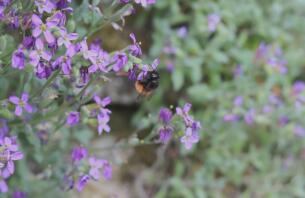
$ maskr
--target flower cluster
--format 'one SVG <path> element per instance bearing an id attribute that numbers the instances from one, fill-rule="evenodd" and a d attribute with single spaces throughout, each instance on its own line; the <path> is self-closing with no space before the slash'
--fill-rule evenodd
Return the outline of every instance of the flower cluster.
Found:
<path id="1" fill-rule="evenodd" d="M 194 119 L 189 113 L 191 108 L 191 104 L 190 103 L 186 103 L 182 108 L 177 106 L 175 116 L 180 118 L 183 119 L 184 125 L 184 133 L 180 138 L 180 142 L 183 143 L 186 149 L 191 149 L 193 145 L 193 144 L 198 143 L 200 137 L 199 136 L 199 132 L 201 128 L 201 125 L 199 121 L 194 120 Z M 171 138 L 174 131 L 174 128 L 173 128 L 171 123 L 173 116 L 172 112 L 168 109 L 166 108 L 162 108 L 159 113 L 159 119 L 162 123 L 163 127 L 159 129 L 159 140 L 164 143 L 168 142 Z"/>
<path id="2" fill-rule="evenodd" d="M 67 174 L 64 182 L 69 186 L 69 190 L 75 187 L 78 191 L 82 191 L 86 184 L 91 180 L 98 181 L 102 175 L 105 180 L 108 180 L 112 178 L 112 168 L 110 164 L 107 160 L 101 159 L 99 159 L 93 156 L 88 157 L 88 152 L 86 148 L 84 147 L 74 147 L 71 153 L 71 159 L 73 163 L 73 172 L 69 173 L 69 177 L 70 179 L 67 179 Z M 75 178 L 77 179 L 72 179 L 72 182 L 70 178 Z"/>
<path id="3" fill-rule="evenodd" d="M 16 137 L 5 137 L 1 139 L 0 140 L 0 192 L 4 193 L 8 191 L 8 187 L 6 183 L 6 179 L 7 181 L 11 175 L 15 172 L 15 167 L 14 162 L 23 158 L 23 153 L 19 151 L 18 150 L 18 146 L 16 141 Z"/>
<path id="4" fill-rule="evenodd" d="M 99 135 L 102 134 L 103 131 L 106 131 L 108 134 L 110 131 L 110 127 L 108 124 L 110 117 L 111 111 L 105 107 L 111 103 L 111 99 L 112 98 L 108 97 L 101 99 L 99 96 L 95 95 L 94 98 L 93 98 L 96 103 L 98 107 L 95 111 L 94 113 L 97 117 L 98 123 L 98 131 Z"/>
<path id="5" fill-rule="evenodd" d="M 281 50 L 282 49 L 277 46 L 269 45 L 263 42 L 261 42 L 256 51 L 255 57 L 254 59 L 255 63 L 259 64 L 260 65 L 267 65 L 267 71 L 268 69 L 274 71 L 275 71 L 281 74 L 285 74 L 287 73 L 287 69 L 286 65 L 287 63 L 285 59 L 283 59 L 283 55 Z"/>

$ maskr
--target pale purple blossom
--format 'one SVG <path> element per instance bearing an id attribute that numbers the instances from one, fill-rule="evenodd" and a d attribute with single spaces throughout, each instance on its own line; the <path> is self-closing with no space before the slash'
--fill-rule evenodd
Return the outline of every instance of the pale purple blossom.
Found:
<path id="1" fill-rule="evenodd" d="M 235 114 L 231 113 L 227 113 L 229 114 L 225 114 L 223 117 L 223 120 L 226 122 L 234 122 L 239 120 L 239 116 Z"/>
<path id="2" fill-rule="evenodd" d="M 80 161 L 88 156 L 88 152 L 86 148 L 84 147 L 74 147 L 71 153 L 71 158 L 73 162 L 77 162 Z"/>
<path id="3" fill-rule="evenodd" d="M 0 167 L 4 167 L 5 168 L 1 170 L 2 172 L 2 177 L 7 178 L 14 173 L 15 169 L 14 161 L 19 160 L 23 158 L 23 156 L 22 152 L 18 151 L 18 145 L 16 144 L 16 140 L 13 138 L 6 137 L 0 140 L 0 156 L 1 158 Z"/>
<path id="4" fill-rule="evenodd" d="M 269 49 L 269 45 L 265 44 L 267 43 L 261 42 L 256 50 L 255 59 L 257 61 L 265 61 L 268 55 Z"/>
<path id="5" fill-rule="evenodd" d="M 176 114 L 184 119 L 185 125 L 188 127 L 190 127 L 192 124 L 194 120 L 193 119 L 189 114 L 189 112 L 191 108 L 192 105 L 190 103 L 186 103 L 183 107 L 184 108 L 177 107 L 176 110 Z"/>
<path id="6" fill-rule="evenodd" d="M 97 159 L 94 157 L 90 157 L 89 159 L 89 163 L 90 167 L 89 174 L 93 179 L 98 180 L 99 180 L 100 176 L 100 169 L 102 169 L 104 164 L 104 160 L 98 159 Z"/>
<path id="7" fill-rule="evenodd" d="M 93 61 L 91 62 L 95 62 L 96 55 L 97 57 L 96 51 L 90 50 L 88 47 L 86 37 L 82 42 L 81 40 L 80 46 L 80 48 L 81 46 L 80 51 L 85 59 L 88 60 Z"/>
<path id="8" fill-rule="evenodd" d="M 90 167 L 89 174 L 94 180 L 99 180 L 101 173 L 101 171 L 103 171 L 102 173 L 105 180 L 107 180 L 111 179 L 112 175 L 112 168 L 107 160 L 102 159 L 98 159 L 94 157 L 90 157 L 89 159 L 89 163 Z"/>
<path id="9" fill-rule="evenodd" d="M 35 0 L 35 5 L 37 6 L 38 10 L 38 12 L 42 14 L 44 12 L 51 13 L 54 8 L 55 10 L 55 6 L 53 2 L 49 0 Z"/>
<path id="10" fill-rule="evenodd" d="M 25 65 L 25 55 L 22 49 L 21 48 L 17 48 L 19 49 L 15 51 L 12 56 L 12 67 L 15 68 L 19 69 L 20 70 L 24 69 Z"/>
<path id="11" fill-rule="evenodd" d="M 36 38 L 38 38 L 42 33 L 44 36 L 44 37 L 49 44 L 50 42 L 50 44 L 55 42 L 55 38 L 51 32 L 52 32 L 52 28 L 54 28 L 57 24 L 57 22 L 51 20 L 44 24 L 38 15 L 34 14 L 32 16 L 32 20 L 33 28 L 32 35 Z"/>
<path id="12" fill-rule="evenodd" d="M 159 141 L 163 143 L 167 143 L 171 138 L 173 133 L 173 128 L 171 127 L 163 127 L 165 128 L 161 128 L 159 131 Z"/>
<path id="13" fill-rule="evenodd" d="M 142 51 L 140 45 L 137 41 L 135 37 L 134 33 L 132 33 L 129 35 L 133 42 L 133 44 L 129 46 L 129 50 L 132 55 L 136 56 L 140 56 L 142 55 Z"/>
<path id="14" fill-rule="evenodd" d="M 302 81 L 296 81 L 293 85 L 292 89 L 292 93 L 294 96 L 298 95 L 305 90 L 305 83 Z"/>
<path id="15" fill-rule="evenodd" d="M 40 39 L 36 39 L 35 44 L 35 46 L 36 50 L 32 50 L 29 55 L 30 63 L 32 65 L 35 67 L 36 67 L 41 59 L 41 58 L 47 61 L 50 61 L 52 57 L 52 56 L 49 52 L 44 49 L 44 44 L 42 40 Z"/>
<path id="16" fill-rule="evenodd" d="M 24 108 L 27 112 L 31 113 L 33 110 L 32 106 L 28 103 L 29 97 L 30 96 L 26 93 L 23 93 L 21 97 L 21 98 L 16 97 L 18 96 L 11 96 L 9 97 L 9 101 L 14 104 L 15 104 L 16 108 L 15 106 L 15 115 L 19 116 L 23 115 L 22 114 Z"/>
<path id="17" fill-rule="evenodd" d="M 270 58 L 269 60 L 268 58 L 267 64 L 272 68 L 281 74 L 286 74 L 288 70 L 286 66 L 287 62 L 283 60 L 280 60 L 276 58 Z"/>
<path id="18" fill-rule="evenodd" d="M 136 0 L 134 1 L 138 4 L 140 4 L 144 7 L 147 7 L 149 5 L 157 3 L 156 2 L 156 0 Z"/>
<path id="19" fill-rule="evenodd" d="M 236 96 L 234 99 L 234 106 L 238 107 L 242 106 L 243 102 L 244 101 L 243 96 Z"/>
<path id="20" fill-rule="evenodd" d="M 304 127 L 303 127 L 300 125 L 296 125 L 294 128 L 294 134 L 298 137 L 304 137 L 305 135 L 305 131 Z"/>
<path id="21" fill-rule="evenodd" d="M 90 176 L 88 175 L 83 175 L 79 177 L 78 180 L 76 187 L 79 192 L 81 192 L 85 186 L 88 182 L 90 178 Z"/>
<path id="22" fill-rule="evenodd" d="M 220 16 L 218 14 L 212 13 L 214 14 L 209 14 L 208 17 L 208 28 L 209 32 L 215 32 L 219 23 L 220 23 Z"/>
<path id="23" fill-rule="evenodd" d="M 197 143 L 199 140 L 199 136 L 197 131 L 193 131 L 192 128 L 187 128 L 184 136 L 180 138 L 181 144 L 182 142 L 187 150 L 188 150 L 192 148 L 193 144 Z"/>
<path id="24" fill-rule="evenodd" d="M 122 52 L 118 52 L 113 56 L 113 60 L 114 64 L 113 67 L 113 71 L 117 72 L 121 70 L 127 63 L 128 62 L 128 58 L 126 54 Z"/>
<path id="25" fill-rule="evenodd" d="M 80 120 L 80 113 L 76 111 L 72 111 L 74 112 L 70 112 L 67 117 L 66 122 L 68 125 L 73 126 L 78 124 Z"/>
<path id="26" fill-rule="evenodd" d="M 95 57 L 91 59 L 92 65 L 88 68 L 89 73 L 93 73 L 99 70 L 103 72 L 107 72 L 107 68 L 106 67 L 110 62 L 110 58 L 108 53 L 102 50 L 97 50 L 99 51 L 95 51 Z"/>
<path id="27" fill-rule="evenodd" d="M 184 26 L 180 27 L 177 31 L 177 33 L 178 37 L 183 38 L 185 38 L 187 36 L 188 32 L 188 30 L 186 26 Z"/>
<path id="28" fill-rule="evenodd" d="M 252 125 L 254 122 L 255 114 L 255 110 L 254 109 L 250 109 L 244 116 L 244 120 L 247 125 Z"/>
<path id="29" fill-rule="evenodd" d="M 65 30 L 67 29 L 60 28 L 59 33 L 60 33 L 60 37 L 57 40 L 57 42 L 58 46 L 65 45 L 66 49 L 67 47 L 68 49 L 71 44 L 71 41 L 73 41 L 77 39 L 78 38 L 78 34 L 76 33 L 69 33 Z"/>
<path id="30" fill-rule="evenodd" d="M 97 116 L 98 124 L 98 134 L 101 135 L 103 131 L 106 131 L 108 134 L 110 131 L 110 127 L 108 123 L 109 123 L 110 118 L 109 116 L 104 114 L 100 112 Z"/>
<path id="31" fill-rule="evenodd" d="M 166 108 L 161 108 L 159 112 L 159 119 L 165 124 L 169 124 L 170 120 L 171 122 L 172 117 L 172 113 L 170 109 Z"/>

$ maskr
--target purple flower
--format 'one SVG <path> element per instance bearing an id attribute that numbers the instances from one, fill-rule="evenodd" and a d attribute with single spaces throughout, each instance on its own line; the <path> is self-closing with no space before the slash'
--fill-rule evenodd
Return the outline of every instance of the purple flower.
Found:
<path id="1" fill-rule="evenodd" d="M 220 16 L 214 13 L 215 14 L 209 14 L 208 17 L 208 28 L 209 32 L 215 32 L 218 25 L 220 21 Z"/>
<path id="2" fill-rule="evenodd" d="M 90 157 L 89 159 L 89 163 L 90 167 L 89 174 L 94 180 L 99 180 L 100 176 L 100 172 L 102 168 L 103 170 L 103 177 L 107 180 L 111 179 L 112 175 L 112 168 L 107 160 L 99 159 L 94 158 L 96 157 Z"/>
<path id="3" fill-rule="evenodd" d="M 197 131 L 193 131 L 192 128 L 187 128 L 184 136 L 180 138 L 181 144 L 182 142 L 187 150 L 191 149 L 193 144 L 197 143 L 199 140 L 199 136 Z"/>
<path id="4" fill-rule="evenodd" d="M 267 64 L 272 68 L 273 68 L 281 74 L 286 74 L 288 69 L 287 69 L 286 65 L 286 61 L 280 60 L 276 58 L 270 58 L 269 60 L 268 58 Z"/>
<path id="5" fill-rule="evenodd" d="M 292 93 L 294 96 L 298 95 L 302 92 L 304 91 L 305 87 L 305 83 L 301 81 L 296 81 L 293 85 L 292 89 Z"/>
<path id="6" fill-rule="evenodd" d="M 26 38 L 25 36 L 22 42 L 23 47 L 27 48 L 25 49 L 30 49 L 34 47 L 35 43 L 35 41 L 34 37 L 30 36 L 26 36 Z"/>
<path id="7" fill-rule="evenodd" d="M 239 120 L 239 116 L 235 114 L 231 113 L 227 114 L 223 116 L 223 120 L 226 122 L 234 122 Z"/>
<path id="8" fill-rule="evenodd" d="M 140 56 L 142 55 L 142 51 L 140 46 L 139 44 L 136 40 L 135 35 L 132 33 L 129 35 L 133 42 L 133 45 L 130 45 L 129 48 L 130 53 L 135 56 Z"/>
<path id="9" fill-rule="evenodd" d="M 63 9 L 67 8 L 69 3 L 71 3 L 72 0 L 60 0 L 58 1 L 57 1 L 56 5 L 57 9 Z"/>
<path id="10" fill-rule="evenodd" d="M 255 60 L 258 61 L 265 61 L 267 57 L 269 49 L 269 45 L 265 44 L 267 43 L 261 42 L 256 50 Z"/>
<path id="11" fill-rule="evenodd" d="M 107 68 L 106 67 L 109 63 L 109 54 L 106 52 L 102 50 L 96 51 L 96 57 L 90 59 L 93 64 L 89 67 L 89 73 L 93 73 L 97 71 L 98 69 L 103 72 L 107 72 Z"/>
<path id="12" fill-rule="evenodd" d="M 72 112 L 71 111 L 67 117 L 66 121 L 66 125 L 67 124 L 71 126 L 77 125 L 79 123 L 80 119 L 80 113 L 75 111 Z"/>
<path id="13" fill-rule="evenodd" d="M 80 43 L 81 49 L 80 47 L 80 51 L 85 59 L 88 60 L 93 61 L 91 62 L 95 62 L 96 57 L 97 55 L 95 51 L 91 50 L 89 50 L 87 43 L 86 38 Z"/>
<path id="14" fill-rule="evenodd" d="M 62 27 L 59 31 L 61 36 L 58 38 L 57 42 L 58 46 L 60 46 L 64 44 L 66 47 L 67 48 L 71 45 L 71 41 L 73 41 L 77 39 L 78 37 L 77 33 L 66 33 L 68 32 L 64 29 Z"/>
<path id="15" fill-rule="evenodd" d="M 36 75 L 37 77 L 41 79 L 46 78 L 46 79 L 51 75 L 52 71 L 52 70 L 51 66 L 49 62 L 40 61 L 36 67 L 35 69 Z"/>
<path id="16" fill-rule="evenodd" d="M 59 11 L 56 11 L 54 14 L 46 19 L 48 23 L 49 22 L 52 23 L 60 27 L 61 27 L 65 26 L 66 20 L 66 16 L 63 12 Z"/>
<path id="17" fill-rule="evenodd" d="M 304 137 L 305 135 L 305 129 L 300 125 L 296 125 L 294 128 L 294 134 L 298 137 Z"/>
<path id="18" fill-rule="evenodd" d="M 278 120 L 279 126 L 283 127 L 284 126 L 288 124 L 289 122 L 289 118 L 286 116 L 281 116 Z"/>
<path id="19" fill-rule="evenodd" d="M 184 108 L 177 107 L 176 110 L 176 114 L 184 119 L 185 125 L 188 127 L 192 126 L 193 120 L 193 118 L 189 115 L 189 111 L 190 111 L 192 105 L 190 103 L 186 103 L 183 107 Z"/>
<path id="20" fill-rule="evenodd" d="M 137 64 L 134 64 L 133 67 L 128 70 L 128 79 L 132 81 L 136 81 L 137 79 L 137 73 L 139 69 L 139 68 Z"/>
<path id="21" fill-rule="evenodd" d="M 80 80 L 82 85 L 84 85 L 88 83 L 90 77 L 89 76 L 89 71 L 88 67 L 82 66 L 79 70 L 80 76 Z"/>
<path id="22" fill-rule="evenodd" d="M 128 58 L 126 54 L 121 52 L 118 52 L 114 55 L 113 60 L 115 63 L 113 67 L 113 70 L 116 72 L 120 71 L 127 63 L 128 62 Z"/>
<path id="23" fill-rule="evenodd" d="M 48 0 L 35 0 L 35 5 L 37 6 L 38 10 L 38 12 L 42 14 L 44 12 L 51 13 L 54 8 L 55 10 L 55 6 L 52 1 Z"/>
<path id="24" fill-rule="evenodd" d="M 78 182 L 76 187 L 79 192 L 81 192 L 85 186 L 88 182 L 90 178 L 89 175 L 83 175 L 79 177 Z"/>
<path id="25" fill-rule="evenodd" d="M 128 0 L 120 0 L 120 3 L 128 3 L 130 1 Z"/>
<path id="26" fill-rule="evenodd" d="M 254 109 L 250 109 L 244 116 L 244 122 L 245 120 L 246 124 L 251 125 L 253 124 L 255 115 L 255 110 Z"/>
<path id="27" fill-rule="evenodd" d="M 243 69 L 241 65 L 237 65 L 235 69 L 234 70 L 234 77 L 236 78 L 237 77 L 242 76 L 243 72 Z"/>
<path id="28" fill-rule="evenodd" d="M 59 57 L 53 62 L 52 67 L 57 69 L 58 68 L 60 67 L 64 75 L 70 75 L 72 71 L 72 60 L 70 56 L 64 55 Z"/>
<path id="29" fill-rule="evenodd" d="M 173 128 L 169 127 L 163 127 L 165 128 L 161 128 L 159 131 L 159 141 L 163 142 L 161 143 L 166 143 L 171 139 L 173 132 Z"/>
<path id="30" fill-rule="evenodd" d="M 98 124 L 98 134 L 101 135 L 103 131 L 106 131 L 108 134 L 110 131 L 110 125 L 109 127 L 108 123 L 110 119 L 110 117 L 109 116 L 104 114 L 100 112 L 97 116 Z"/>
<path id="31" fill-rule="evenodd" d="M 185 38 L 187 36 L 188 32 L 187 28 L 184 26 L 183 26 L 179 28 L 177 32 L 178 37 L 183 38 Z"/>
<path id="32" fill-rule="evenodd" d="M 156 0 L 136 0 L 134 1 L 138 4 L 140 4 L 144 7 L 146 7 L 151 4 L 155 4 L 156 2 Z"/>
<path id="33" fill-rule="evenodd" d="M 12 67 L 15 68 L 19 69 L 20 70 L 24 69 L 25 65 L 25 56 L 23 50 L 21 48 L 17 48 L 19 49 L 15 51 L 12 56 Z"/>
<path id="34" fill-rule="evenodd" d="M 44 50 L 44 45 L 42 40 L 41 39 L 37 39 L 35 42 L 35 44 L 36 50 L 31 51 L 29 55 L 30 60 L 30 64 L 34 66 L 35 67 L 37 66 L 41 58 L 47 61 L 50 61 L 52 56 L 51 55 L 49 52 Z"/>
<path id="35" fill-rule="evenodd" d="M 38 38 L 42 33 L 47 42 L 51 44 L 55 42 L 55 38 L 51 32 L 52 32 L 52 28 L 56 26 L 58 22 L 50 20 L 45 24 L 42 21 L 36 14 L 35 14 L 32 15 L 32 20 L 33 28 L 32 35 L 36 38 Z"/>
<path id="36" fill-rule="evenodd" d="M 77 162 L 87 157 L 88 156 L 88 152 L 86 148 L 84 147 L 74 147 L 71 153 L 71 158 L 73 162 Z"/>
<path id="37" fill-rule="evenodd" d="M 15 168 L 13 160 L 14 161 L 19 160 L 23 158 L 23 154 L 22 153 L 18 151 L 18 146 L 14 138 L 4 137 L 6 138 L 1 139 L 0 142 L 0 156 L 1 160 L 0 163 L 0 167 L 6 167 L 3 169 L 2 176 L 6 178 L 7 178 L 14 173 Z"/>
<path id="38" fill-rule="evenodd" d="M 29 104 L 28 103 L 29 95 L 27 93 L 23 93 L 21 97 L 21 98 L 16 97 L 18 96 L 10 96 L 9 99 L 10 102 L 16 105 L 15 111 L 15 115 L 19 116 L 23 115 L 22 114 L 24 108 L 27 112 L 31 113 L 33 110 L 32 106 Z"/>
<path id="39" fill-rule="evenodd" d="M 9 25 L 11 28 L 16 29 L 19 27 L 19 17 L 18 19 L 19 15 L 18 17 L 17 12 L 15 9 L 11 9 L 13 10 L 10 10 L 7 17 Z"/>
<path id="40" fill-rule="evenodd" d="M 103 169 L 103 176 L 105 180 L 110 180 L 112 177 L 112 168 L 108 161 L 104 160 Z"/>
<path id="41" fill-rule="evenodd" d="M 104 160 L 97 159 L 94 157 L 90 157 L 89 160 L 90 169 L 89 171 L 89 175 L 96 180 L 99 180 L 100 176 L 100 170 L 103 166 L 104 164 Z"/>
<path id="42" fill-rule="evenodd" d="M 0 139 L 2 139 L 8 134 L 9 130 L 8 126 L 7 125 L 7 121 L 4 119 L 0 118 Z"/>
<path id="43" fill-rule="evenodd" d="M 234 106 L 238 107 L 242 106 L 243 102 L 243 96 L 236 96 L 234 100 Z"/>
<path id="44" fill-rule="evenodd" d="M 159 112 L 159 118 L 164 124 L 168 124 L 171 120 L 172 118 L 172 114 L 171 110 L 170 110 L 167 108 L 161 108 Z"/>
<path id="45" fill-rule="evenodd" d="M 101 47 L 101 43 L 102 43 L 101 39 L 97 38 L 95 39 L 94 40 L 90 45 L 90 50 L 94 50 L 97 51 L 102 50 Z"/>
<path id="46" fill-rule="evenodd" d="M 106 97 L 102 99 L 97 95 L 96 94 L 93 98 L 96 103 L 100 109 L 102 109 L 111 103 L 111 99 L 110 97 Z M 112 111 L 107 110 L 109 111 L 104 111 L 102 110 L 102 112 L 108 112 L 107 114 L 111 112 Z"/>
<path id="47" fill-rule="evenodd" d="M 12 198 L 27 198 L 28 197 L 26 192 L 24 192 L 19 190 L 15 190 L 12 195 Z"/>

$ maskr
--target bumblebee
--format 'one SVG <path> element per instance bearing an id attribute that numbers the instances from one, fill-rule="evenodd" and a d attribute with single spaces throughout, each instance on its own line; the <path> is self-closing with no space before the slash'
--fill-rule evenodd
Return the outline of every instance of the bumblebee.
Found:
<path id="1" fill-rule="evenodd" d="M 146 75 L 144 76 L 142 80 L 137 80 L 135 83 L 135 87 L 136 91 L 139 93 L 139 96 L 149 96 L 159 85 L 159 77 L 160 79 L 159 73 L 155 70 L 150 70 L 152 71 L 148 71 Z"/>

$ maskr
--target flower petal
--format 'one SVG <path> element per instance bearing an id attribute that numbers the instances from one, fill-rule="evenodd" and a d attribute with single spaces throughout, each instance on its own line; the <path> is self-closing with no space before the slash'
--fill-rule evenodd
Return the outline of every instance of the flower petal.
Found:
<path id="1" fill-rule="evenodd" d="M 10 102 L 14 104 L 18 105 L 20 100 L 18 97 L 14 96 L 10 96 L 9 99 Z"/>
<path id="2" fill-rule="evenodd" d="M 20 106 L 16 106 L 15 111 L 15 115 L 20 116 L 21 116 L 23 111 L 22 112 L 22 107 Z"/>

